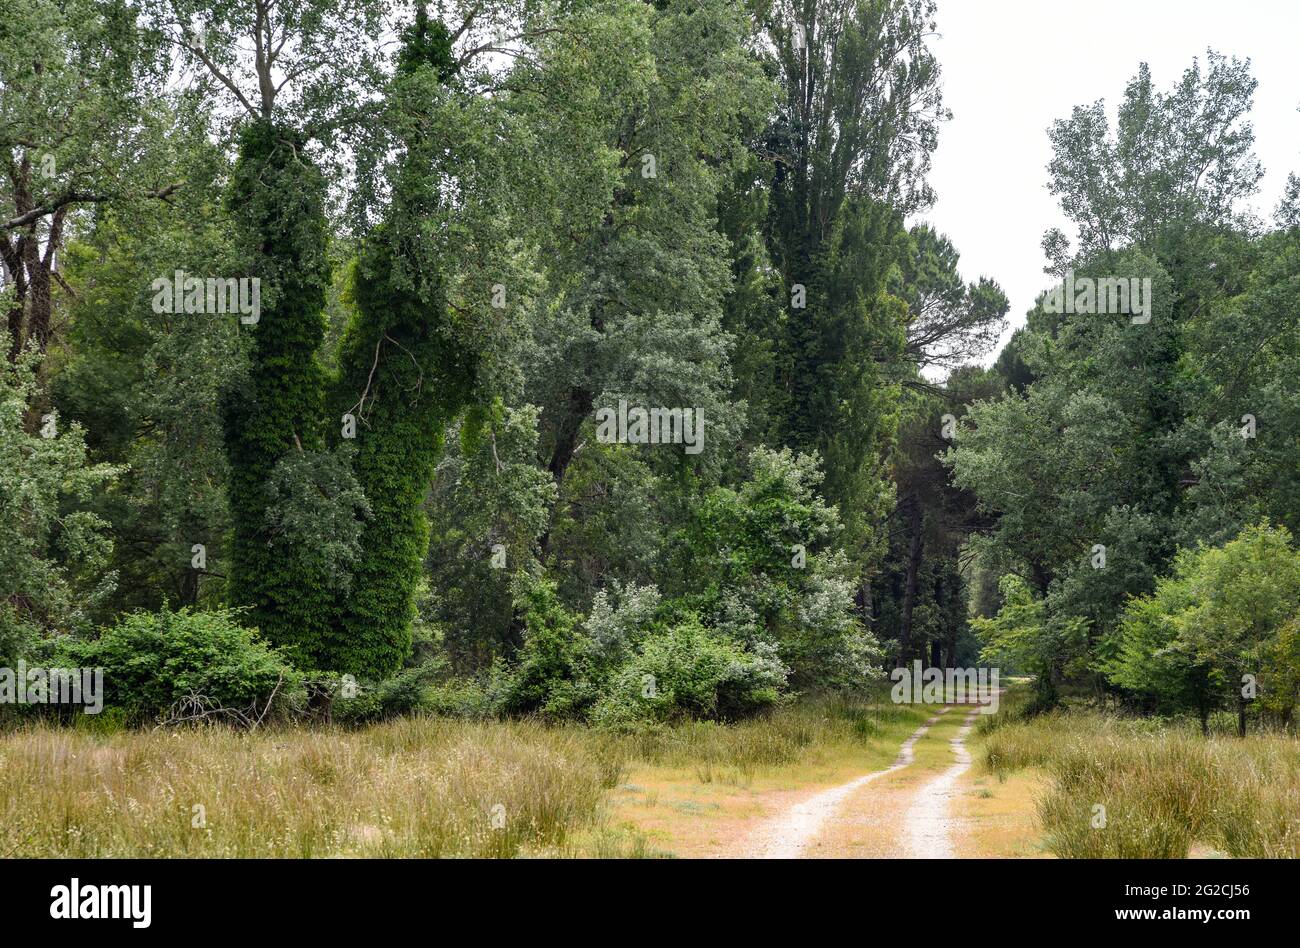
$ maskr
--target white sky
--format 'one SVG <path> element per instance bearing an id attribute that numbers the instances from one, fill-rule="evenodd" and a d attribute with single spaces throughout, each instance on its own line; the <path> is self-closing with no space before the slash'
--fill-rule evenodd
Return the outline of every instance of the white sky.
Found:
<path id="1" fill-rule="evenodd" d="M 1047 287 L 1040 241 L 1045 230 L 1059 225 L 1074 242 L 1074 234 L 1046 187 L 1050 149 L 1045 131 L 1054 119 L 1067 117 L 1074 106 L 1104 98 L 1112 120 L 1125 86 L 1143 60 L 1150 64 L 1155 88 L 1165 92 L 1208 46 L 1221 53 L 1251 59 L 1251 72 L 1258 82 L 1251 118 L 1256 134 L 1255 152 L 1266 172 L 1253 206 L 1269 220 L 1290 172 L 1300 167 L 1300 0 L 1004 0 L 938 0 L 938 36 L 931 44 L 941 66 L 945 99 L 954 119 L 943 125 L 930 179 L 939 196 L 935 206 L 922 216 L 951 238 L 961 255 L 961 273 L 968 282 L 984 274 L 997 280 L 1011 299 L 1007 333 L 1021 325 L 1037 294 Z"/>

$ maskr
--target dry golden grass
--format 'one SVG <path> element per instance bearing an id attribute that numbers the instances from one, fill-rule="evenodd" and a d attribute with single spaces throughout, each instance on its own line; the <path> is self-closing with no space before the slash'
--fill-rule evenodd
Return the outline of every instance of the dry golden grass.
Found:
<path id="1" fill-rule="evenodd" d="M 1036 767 L 1050 774 L 1053 786 L 1038 801 L 1038 814 L 1049 850 L 1062 857 L 1183 858 L 1199 843 L 1198 853 L 1208 849 L 1236 857 L 1300 857 L 1300 742 L 1281 734 L 1205 738 L 1186 726 L 1119 718 L 1090 712 L 1074 711 L 994 726 L 984 736 L 984 768 L 998 778 Z"/>
<path id="2" fill-rule="evenodd" d="M 580 733 L 527 724 L 476 724 L 433 719 L 408 719 L 356 731 L 290 731 L 242 733 L 216 728 L 100 735 L 40 726 L 20 730 L 0 740 L 0 855 L 80 857 L 138 856 L 221 857 L 445 856 L 506 856 L 563 845 L 571 832 L 597 824 L 606 790 L 619 780 L 618 758 Z"/>
<path id="3" fill-rule="evenodd" d="M 220 727 L 102 733 L 34 724 L 0 736 L 0 856 L 126 857 L 619 856 L 706 854 L 711 816 L 721 811 L 724 837 L 768 812 L 766 794 L 831 783 L 887 763 L 923 712 L 882 703 L 804 702 L 763 719 L 730 726 L 695 722 L 635 736 L 616 736 L 578 727 L 558 728 L 529 722 L 477 723 L 435 718 L 410 718 L 357 730 L 264 730 L 249 734 Z"/>
<path id="4" fill-rule="evenodd" d="M 958 782 L 958 794 L 953 804 L 955 816 L 964 830 L 954 838 L 958 858 L 1043 858 L 1051 856 L 1042 839 L 1042 830 L 1037 817 L 1036 801 L 1050 789 L 1050 779 L 1041 771 L 1030 769 L 1018 771 L 1000 780 L 973 768 Z M 972 751 L 978 758 L 979 750 L 973 747 Z"/>
<path id="5" fill-rule="evenodd" d="M 218 727 L 106 734 L 36 724 L 0 737 L 0 856 L 181 856 L 266 857 L 559 855 L 613 857 L 742 855 L 760 823 L 812 793 L 889 765 L 903 741 L 933 708 L 845 702 L 807 702 L 764 719 L 733 726 L 687 724 L 631 737 L 580 729 L 414 717 L 358 730 L 273 730 L 247 734 Z M 970 856 L 1072 856 L 1300 856 L 1300 744 L 1281 735 L 1205 739 L 1183 727 L 1074 712 L 1024 721 L 998 717 L 983 723 L 971 742 L 979 767 L 962 778 L 954 808 L 958 854 Z M 947 739 L 960 721 L 951 714 L 917 744 L 915 764 L 859 790 L 817 840 L 817 855 L 896 856 L 897 818 L 920 782 L 951 763 Z M 1106 807 L 1106 826 L 1092 827 L 1097 804 Z"/>

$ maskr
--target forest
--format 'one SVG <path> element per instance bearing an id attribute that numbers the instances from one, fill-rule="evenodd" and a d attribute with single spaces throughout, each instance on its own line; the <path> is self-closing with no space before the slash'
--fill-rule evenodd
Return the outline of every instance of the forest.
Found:
<path id="1" fill-rule="evenodd" d="M 1001 712 L 975 729 L 989 775 L 1049 801 L 1020 808 L 1055 855 L 1300 854 L 1300 545 L 1300 177 L 1266 218 L 1252 209 L 1264 171 L 1255 153 L 1251 61 L 1210 48 L 1171 77 L 1136 61 L 1117 100 L 1062 104 L 1042 181 L 1072 226 L 1040 235 L 1048 269 L 1022 325 L 995 274 L 962 275 L 961 248 L 931 223 L 931 161 L 949 113 L 933 38 L 943 16 L 930 0 L 28 0 L 0 17 L 0 299 L 8 332 L 0 384 L 0 752 L 0 799 L 17 818 L 0 831 L 0 855 L 327 855 L 703 854 L 681 826 L 599 818 L 639 766 L 673 781 L 762 787 L 768 768 L 822 767 L 809 786 L 861 771 L 861 752 L 883 765 L 928 714 L 887 702 L 891 669 L 996 667 L 1010 684 Z M 1121 799 L 1166 754 L 1196 780 L 1223 776 L 1215 755 L 1248 755 L 1254 770 L 1223 792 L 1241 824 L 1181 802 L 1158 816 Z M 381 768 L 340 790 L 336 773 L 384 756 L 434 777 L 426 802 L 396 821 L 347 816 L 397 792 L 406 775 Z M 29 782 L 70 741 L 145 760 L 143 773 L 93 768 L 36 795 Z M 135 780 L 142 800 L 179 767 L 193 790 L 132 815 L 77 790 Z M 1106 739 L 1123 745 L 1083 790 L 1052 757 Z M 1088 835 L 1094 802 L 1110 800 L 1110 829 Z M 296 817 L 266 802 L 285 789 L 302 797 Z M 1173 828 L 1169 837 L 1125 830 L 1144 818 Z M 69 839 L 54 824 L 75 809 L 84 831 Z"/>

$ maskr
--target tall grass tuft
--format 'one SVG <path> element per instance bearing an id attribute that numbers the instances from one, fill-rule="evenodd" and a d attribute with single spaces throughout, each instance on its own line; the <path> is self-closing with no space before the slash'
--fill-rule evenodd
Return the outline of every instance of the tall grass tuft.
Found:
<path id="1" fill-rule="evenodd" d="M 633 832 L 606 825 L 606 792 L 620 783 L 629 761 L 640 760 L 692 769 L 705 781 L 753 774 L 756 768 L 819 760 L 839 749 L 873 746 L 879 729 L 917 711 L 879 702 L 829 699 L 807 701 L 731 727 L 711 722 L 684 723 L 629 735 L 576 726 L 550 726 L 531 721 L 481 722 L 431 717 L 405 718 L 357 729 L 235 731 L 218 725 L 146 732 L 26 724 L 0 737 L 0 856 L 117 857 L 503 857 L 538 854 L 659 856 Z"/>
<path id="2" fill-rule="evenodd" d="M 619 779 L 619 764 L 596 753 L 576 734 L 528 723 L 479 724 L 415 717 L 356 731 L 241 733 L 214 726 L 180 731 L 126 732 L 106 736 L 35 725 L 12 734 L 0 745 L 0 855 L 78 857 L 137 856 L 222 857 L 424 856 L 513 856 L 527 849 L 559 846 L 573 830 L 597 823 L 605 791 Z"/>
<path id="3" fill-rule="evenodd" d="M 716 722 L 691 722 L 610 739 L 621 741 L 627 757 L 658 765 L 691 767 L 702 782 L 711 782 L 717 772 L 732 772 L 751 777 L 757 767 L 780 766 L 817 758 L 836 746 L 866 746 L 885 724 L 913 713 L 889 702 L 841 697 L 825 697 L 793 704 L 765 717 L 724 726 Z"/>
<path id="4" fill-rule="evenodd" d="M 1286 735 L 1257 735 L 1244 739 L 1200 736 L 1191 727 L 1154 720 L 1126 719 L 1092 712 L 1072 711 L 1001 724 L 984 735 L 984 766 L 999 777 L 1027 767 L 1042 768 L 1055 777 L 1053 789 L 1039 802 L 1039 815 L 1050 851 L 1067 858 L 1183 858 L 1194 843 L 1202 843 L 1233 857 L 1300 857 L 1300 744 Z"/>

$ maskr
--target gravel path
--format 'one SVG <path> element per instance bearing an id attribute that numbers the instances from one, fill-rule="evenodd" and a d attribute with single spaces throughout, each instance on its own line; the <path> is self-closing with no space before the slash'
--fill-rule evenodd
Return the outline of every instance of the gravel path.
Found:
<path id="1" fill-rule="evenodd" d="M 904 819 L 904 834 L 906 839 L 907 855 L 914 858 L 955 858 L 951 832 L 954 821 L 950 812 L 950 801 L 954 795 L 956 782 L 971 765 L 972 758 L 965 746 L 965 741 L 979 713 L 978 708 L 968 713 L 956 736 L 950 742 L 956 762 L 946 771 L 923 786 L 916 795 Z"/>
<path id="2" fill-rule="evenodd" d="M 753 851 L 747 855 L 758 858 L 780 859 L 799 858 L 827 820 L 854 791 L 883 776 L 900 770 L 913 762 L 915 744 L 941 716 L 949 711 L 951 707 L 945 707 L 927 721 L 904 742 L 895 761 L 889 768 L 864 775 L 846 783 L 822 792 L 792 807 L 761 826 L 755 835 L 756 843 Z M 971 717 L 967 717 L 967 724 L 962 731 L 963 736 L 969 729 Z"/>

